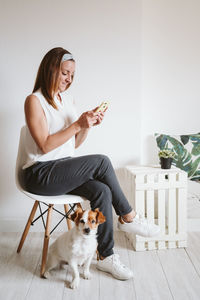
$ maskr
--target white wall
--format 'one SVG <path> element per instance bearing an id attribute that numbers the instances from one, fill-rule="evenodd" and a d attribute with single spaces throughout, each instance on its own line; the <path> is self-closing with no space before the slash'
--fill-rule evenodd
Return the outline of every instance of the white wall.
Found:
<path id="1" fill-rule="evenodd" d="M 58 46 L 64 47 L 73 53 L 77 61 L 77 67 L 75 79 L 71 91 L 75 96 L 79 113 L 97 106 L 103 99 L 110 100 L 110 108 L 101 127 L 92 129 L 85 144 L 77 151 L 77 155 L 92 153 L 103 153 L 109 155 L 116 168 L 128 163 L 139 163 L 140 151 L 140 52 L 140 37 L 141 5 L 140 0 L 125 0 L 121 1 L 109 0 L 76 0 L 72 1 L 66 0 L 51 1 L 47 0 L 9 0 L 1 1 L 0 22 L 1 39 L 0 72 L 1 101 L 0 136 L 1 143 L 0 152 L 0 221 L 1 230 L 7 229 L 8 220 L 12 220 L 11 230 L 16 228 L 17 221 L 27 218 L 32 202 L 19 193 L 16 189 L 14 181 L 14 169 L 20 128 L 24 123 L 23 105 L 26 96 L 31 93 L 39 63 L 46 52 L 52 48 Z"/>
<path id="2" fill-rule="evenodd" d="M 183 134 L 200 132 L 200 66 L 200 0 L 161 0 L 157 1 L 153 0 L 144 0 L 142 11 L 142 92 L 141 125 L 141 164 L 158 163 L 156 144 L 153 135 L 156 132 L 174 134 Z"/>

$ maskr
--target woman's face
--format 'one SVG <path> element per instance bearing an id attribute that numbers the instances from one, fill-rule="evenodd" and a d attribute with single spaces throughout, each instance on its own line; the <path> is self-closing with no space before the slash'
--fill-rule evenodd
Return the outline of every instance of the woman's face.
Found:
<path id="1" fill-rule="evenodd" d="M 61 63 L 61 68 L 58 81 L 58 92 L 64 92 L 68 87 L 71 84 L 73 76 L 74 76 L 75 68 L 75 62 L 70 60 L 69 60 Z"/>

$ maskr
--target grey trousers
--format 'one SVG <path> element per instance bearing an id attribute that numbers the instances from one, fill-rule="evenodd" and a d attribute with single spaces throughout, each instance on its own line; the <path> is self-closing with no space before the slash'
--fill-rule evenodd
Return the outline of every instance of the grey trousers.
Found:
<path id="1" fill-rule="evenodd" d="M 106 222 L 98 226 L 98 235 L 97 239 L 98 243 L 98 251 L 104 258 L 114 253 L 113 252 L 114 241 L 113 238 L 113 226 L 112 205 L 117 215 L 124 215 L 132 211 L 132 209 L 122 191 L 117 179 L 112 165 L 108 157 L 104 155 L 86 155 L 88 156 L 74 157 L 68 157 L 56 160 L 44 162 L 38 162 L 23 171 L 24 186 L 26 191 L 36 194 L 43 195 L 51 195 L 72 194 L 82 196 L 88 199 L 90 202 L 91 209 L 99 208 L 106 217 Z"/>

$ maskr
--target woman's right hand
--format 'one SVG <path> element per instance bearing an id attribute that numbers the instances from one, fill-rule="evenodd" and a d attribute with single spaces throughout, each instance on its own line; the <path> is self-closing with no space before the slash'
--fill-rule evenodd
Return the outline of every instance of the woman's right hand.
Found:
<path id="1" fill-rule="evenodd" d="M 77 122 L 81 129 L 86 129 L 91 128 L 96 122 L 97 124 L 98 117 L 98 113 L 96 113 L 93 111 L 88 111 L 84 113 L 83 113 L 76 122 Z"/>

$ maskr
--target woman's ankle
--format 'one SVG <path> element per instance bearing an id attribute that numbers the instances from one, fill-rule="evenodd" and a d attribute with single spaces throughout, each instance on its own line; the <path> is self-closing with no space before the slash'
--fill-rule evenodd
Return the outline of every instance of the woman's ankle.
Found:
<path id="1" fill-rule="evenodd" d="M 136 215 L 135 211 L 133 209 L 131 212 L 125 215 L 121 216 L 121 220 L 127 223 L 128 223 L 132 222 Z"/>

